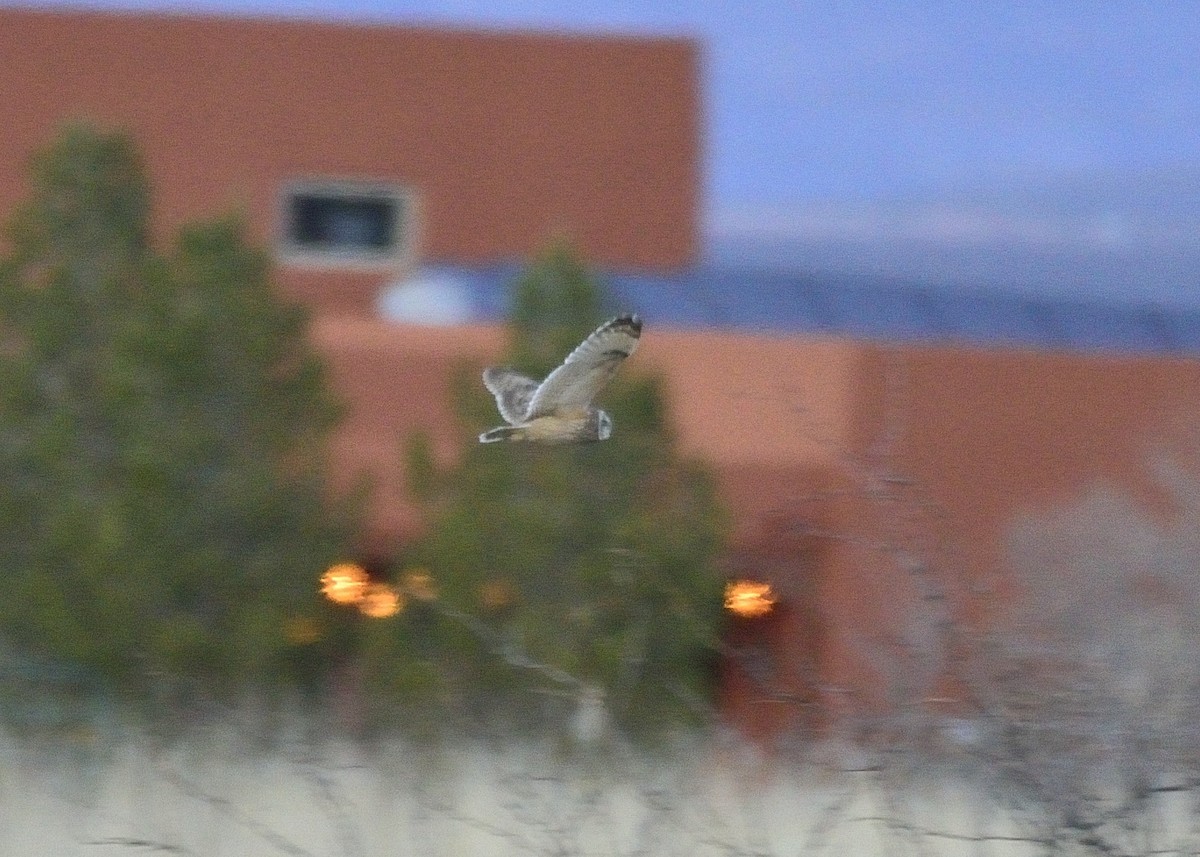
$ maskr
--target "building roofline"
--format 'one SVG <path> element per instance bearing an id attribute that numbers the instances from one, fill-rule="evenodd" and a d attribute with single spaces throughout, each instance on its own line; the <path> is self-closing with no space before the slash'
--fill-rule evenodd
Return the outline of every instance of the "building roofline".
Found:
<path id="1" fill-rule="evenodd" d="M 199 9 L 102 6 L 85 2 L 73 2 L 47 7 L 24 2 L 0 1 L 0 14 L 11 12 L 47 17 L 74 18 L 160 20 L 165 22 L 242 23 L 253 25 L 369 31 L 373 30 L 410 31 L 449 37 L 550 41 L 580 43 L 670 46 L 699 53 L 702 46 L 698 37 L 685 33 L 635 31 L 631 29 L 598 27 L 573 29 L 567 26 L 514 25 L 501 22 L 482 24 L 459 24 L 444 20 L 390 17 L 380 14 L 361 14 L 341 13 L 317 15 L 305 10 Z"/>

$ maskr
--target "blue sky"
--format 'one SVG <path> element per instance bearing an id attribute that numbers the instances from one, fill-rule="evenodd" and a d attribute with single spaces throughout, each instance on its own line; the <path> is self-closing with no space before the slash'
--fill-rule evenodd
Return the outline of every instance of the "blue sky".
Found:
<path id="1" fill-rule="evenodd" d="M 706 98 L 705 224 L 709 253 L 725 259 L 1042 289 L 1141 291 L 1153 298 L 1200 299 L 1200 2 L 1108 0 L 970 3 L 925 0 L 790 0 L 513 0 L 95 0 L 89 6 L 294 15 L 317 18 L 689 35 L 704 45 Z"/>

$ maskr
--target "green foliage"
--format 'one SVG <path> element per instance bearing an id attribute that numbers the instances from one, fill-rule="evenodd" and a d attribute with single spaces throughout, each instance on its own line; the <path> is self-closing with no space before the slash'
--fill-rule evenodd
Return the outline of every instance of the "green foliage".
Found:
<path id="1" fill-rule="evenodd" d="M 419 684 L 436 688 L 438 698 L 493 718 L 507 713 L 528 726 L 570 711 L 581 682 L 605 690 L 609 712 L 624 728 L 648 734 L 690 718 L 689 701 L 708 698 L 720 610 L 721 580 L 714 563 L 722 544 L 723 522 L 711 479 L 699 466 L 679 460 L 668 428 L 659 381 L 639 371 L 636 355 L 602 396 L 616 426 L 612 440 L 580 446 L 468 445 L 455 467 L 437 471 L 424 438 L 411 442 L 408 461 L 416 492 L 428 501 L 430 531 L 406 559 L 429 570 L 438 585 L 439 599 L 395 623 L 394 645 L 376 664 L 380 680 L 411 689 Z M 603 319 L 599 287 L 569 250 L 561 245 L 551 248 L 516 284 L 511 363 L 540 378 Z M 462 372 L 457 382 L 457 412 L 476 431 L 499 421 L 475 366 Z M 412 647 L 413 621 L 423 622 L 422 646 Z"/>
<path id="2" fill-rule="evenodd" d="M 306 344 L 304 314 L 272 294 L 265 255 L 248 244 L 237 221 L 225 220 L 185 229 L 168 254 L 149 247 L 149 186 L 130 139 L 73 126 L 33 162 L 31 199 L 12 221 L 10 254 L 0 269 L 0 483 L 0 559 L 7 595 L 0 603 L 0 633 L 24 651 L 52 660 L 79 663 L 120 687 L 143 694 L 164 677 L 217 691 L 260 682 L 305 659 L 296 652 L 319 622 L 313 590 L 321 569 L 344 545 L 349 511 L 326 496 L 324 445 L 338 415 L 318 359 Z"/>
<path id="3" fill-rule="evenodd" d="M 552 242 L 514 284 L 511 316 L 514 338 L 510 364 L 515 368 L 539 377 L 554 367 L 603 319 L 602 292 L 586 267 L 568 243 L 561 241 Z"/>

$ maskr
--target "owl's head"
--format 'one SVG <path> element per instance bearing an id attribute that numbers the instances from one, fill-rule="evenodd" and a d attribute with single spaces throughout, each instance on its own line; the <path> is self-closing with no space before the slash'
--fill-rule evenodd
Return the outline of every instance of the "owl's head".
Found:
<path id="1" fill-rule="evenodd" d="M 611 436 L 613 428 L 613 423 L 611 418 L 607 412 L 600 410 L 597 413 L 597 424 L 596 428 L 598 440 L 606 440 Z"/>

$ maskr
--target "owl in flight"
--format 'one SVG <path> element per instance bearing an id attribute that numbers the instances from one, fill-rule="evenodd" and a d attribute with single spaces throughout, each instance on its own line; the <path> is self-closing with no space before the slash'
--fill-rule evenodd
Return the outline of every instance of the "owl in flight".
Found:
<path id="1" fill-rule="evenodd" d="M 605 440 L 612 434 L 612 419 L 607 413 L 590 403 L 625 359 L 636 350 L 643 323 L 636 314 L 618 316 L 600 326 L 569 354 L 563 363 L 540 382 L 508 368 L 490 367 L 483 372 L 484 384 L 495 397 L 501 415 L 509 425 L 493 428 L 480 435 L 479 442 L 521 441 L 545 444 L 561 444 Z"/>

